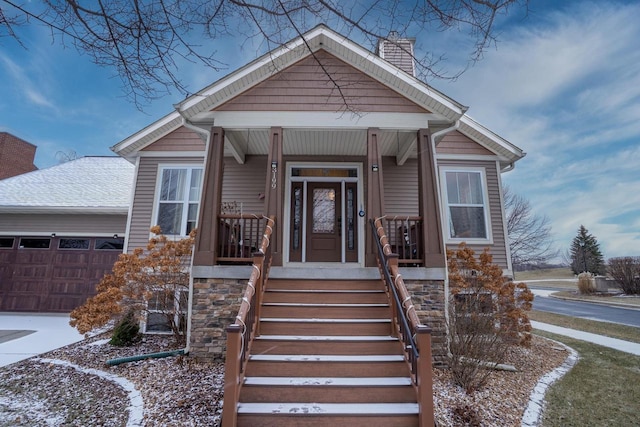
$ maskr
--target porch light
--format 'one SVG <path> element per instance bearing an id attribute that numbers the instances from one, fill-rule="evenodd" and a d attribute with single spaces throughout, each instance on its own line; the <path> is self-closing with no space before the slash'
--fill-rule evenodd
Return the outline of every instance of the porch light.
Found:
<path id="1" fill-rule="evenodd" d="M 278 165 L 277 161 L 273 161 L 272 160 L 271 165 L 272 170 L 277 170 L 277 165 Z"/>
<path id="2" fill-rule="evenodd" d="M 379 168 L 378 164 L 373 164 L 372 167 L 372 171 L 374 172 L 378 172 Z"/>
<path id="3" fill-rule="evenodd" d="M 117 233 L 113 235 L 113 238 L 116 239 L 118 238 L 118 234 Z"/>

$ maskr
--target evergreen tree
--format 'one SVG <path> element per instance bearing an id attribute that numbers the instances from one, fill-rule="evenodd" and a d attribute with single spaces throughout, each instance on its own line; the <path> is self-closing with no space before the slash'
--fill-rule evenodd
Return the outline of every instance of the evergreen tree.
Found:
<path id="1" fill-rule="evenodd" d="M 581 225 L 576 236 L 573 240 L 570 249 L 571 269 L 576 274 L 586 271 L 595 274 L 605 274 L 605 268 L 604 259 L 597 241 L 596 237 L 589 233 L 585 227 Z"/>

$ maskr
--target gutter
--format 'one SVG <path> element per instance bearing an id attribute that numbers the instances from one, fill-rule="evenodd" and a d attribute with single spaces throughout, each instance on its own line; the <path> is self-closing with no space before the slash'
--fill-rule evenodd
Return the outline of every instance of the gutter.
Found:
<path id="1" fill-rule="evenodd" d="M 195 248 L 195 244 L 192 249 L 192 253 L 189 268 L 189 285 L 188 302 L 187 319 L 186 342 L 185 348 L 181 350 L 184 355 L 188 354 L 190 351 L 192 317 L 193 293 L 193 263 Z M 183 111 L 181 111 L 181 104 L 175 104 L 174 107 L 182 119 L 182 125 L 204 137 L 205 147 L 205 171 L 206 169 L 207 153 L 209 153 L 211 133 L 210 131 L 199 127 L 195 125 L 186 118 Z"/>
<path id="2" fill-rule="evenodd" d="M 457 119 L 452 126 L 434 133 L 431 137 L 431 147 L 433 155 L 433 166 L 435 173 L 436 186 L 438 202 L 440 207 L 441 223 L 440 225 L 443 238 L 443 244 L 446 255 L 445 234 L 444 220 L 445 216 L 443 210 L 443 201 L 440 180 L 440 175 L 437 164 L 436 147 L 436 138 L 442 138 L 447 134 L 460 128 L 460 119 Z M 448 263 L 445 254 L 444 283 L 444 294 L 445 298 L 444 311 L 445 319 L 449 319 L 449 280 Z M 447 341 L 450 336 L 450 332 L 448 329 L 448 322 L 445 322 L 446 333 Z M 449 347 L 448 342 L 447 344 L 447 350 Z"/>

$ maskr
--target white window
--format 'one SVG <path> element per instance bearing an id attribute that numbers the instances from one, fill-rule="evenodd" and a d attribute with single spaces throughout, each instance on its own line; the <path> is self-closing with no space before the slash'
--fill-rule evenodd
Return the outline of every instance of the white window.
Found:
<path id="1" fill-rule="evenodd" d="M 151 297 L 147 302 L 147 315 L 144 330 L 148 333 L 172 333 L 172 325 L 182 331 L 186 331 L 186 323 L 188 292 L 181 289 L 174 289 L 170 287 L 166 289 L 152 291 Z"/>
<path id="2" fill-rule="evenodd" d="M 191 232 L 196 226 L 202 182 L 202 167 L 167 167 L 160 170 L 160 184 L 157 211 L 156 224 L 160 226 L 164 235 L 180 235 L 185 236 Z"/>
<path id="3" fill-rule="evenodd" d="M 474 241 L 481 240 L 485 241 L 490 239 L 489 222 L 486 185 L 483 169 L 442 169 L 441 176 L 445 189 L 444 193 L 445 198 L 448 229 L 448 238 L 457 241 Z"/>

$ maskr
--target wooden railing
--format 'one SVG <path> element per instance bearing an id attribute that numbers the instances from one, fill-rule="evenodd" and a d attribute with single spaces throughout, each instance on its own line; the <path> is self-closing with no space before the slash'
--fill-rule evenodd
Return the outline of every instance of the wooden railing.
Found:
<path id="1" fill-rule="evenodd" d="M 219 217 L 218 242 L 216 262 L 222 264 L 250 264 L 253 260 L 253 253 L 257 251 L 261 244 L 264 228 L 262 224 L 264 217 L 263 215 L 246 214 L 221 214 Z"/>
<path id="2" fill-rule="evenodd" d="M 383 218 L 379 218 L 375 221 L 371 220 L 372 236 L 376 243 L 378 264 L 384 281 L 392 298 L 394 327 L 403 343 L 405 356 L 410 366 L 413 381 L 417 391 L 417 397 L 420 408 L 419 423 L 421 427 L 434 427 L 433 387 L 431 343 L 431 328 L 422 324 L 417 314 L 410 295 L 399 271 L 398 254 L 393 252 L 382 222 Z"/>
<path id="3" fill-rule="evenodd" d="M 398 254 L 398 263 L 407 266 L 420 266 L 424 265 L 424 244 L 422 234 L 423 223 L 422 217 L 416 216 L 394 216 L 388 215 L 383 217 L 384 221 L 383 225 L 386 237 L 392 252 Z"/>
<path id="4" fill-rule="evenodd" d="M 239 397 L 240 387 L 243 380 L 247 356 L 251 342 L 255 336 L 259 335 L 258 325 L 259 313 L 263 294 L 268 275 L 271 260 L 270 241 L 275 223 L 275 217 L 267 217 L 259 248 L 253 255 L 252 272 L 240 304 L 239 311 L 234 323 L 227 327 L 227 342 L 225 371 L 224 402 L 221 427 L 231 427 L 236 425 L 237 415 L 237 406 Z"/>

